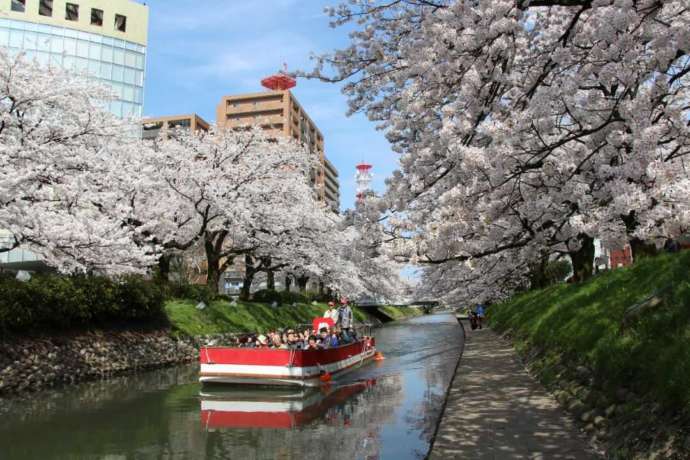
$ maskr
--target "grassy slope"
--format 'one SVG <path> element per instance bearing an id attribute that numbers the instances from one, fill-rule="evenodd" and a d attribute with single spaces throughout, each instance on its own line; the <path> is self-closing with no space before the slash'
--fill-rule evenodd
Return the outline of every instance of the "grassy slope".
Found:
<path id="1" fill-rule="evenodd" d="M 197 310 L 195 306 L 197 302 L 189 300 L 171 300 L 166 303 L 166 310 L 174 331 L 188 335 L 204 335 L 231 332 L 264 332 L 271 329 L 310 323 L 313 318 L 322 315 L 328 307 L 324 304 L 290 306 L 286 305 L 274 308 L 267 304 L 246 302 L 240 302 L 235 306 L 224 300 L 215 301 L 203 310 Z M 366 315 L 355 307 L 354 312 L 355 320 L 362 321 L 366 320 Z"/>
<path id="2" fill-rule="evenodd" d="M 403 307 L 387 306 L 383 306 L 378 309 L 396 321 L 412 317 L 421 316 L 424 314 L 423 310 L 420 308 Z"/>
<path id="3" fill-rule="evenodd" d="M 600 381 L 609 387 L 626 386 L 641 394 L 653 396 L 657 401 L 677 409 L 690 409 L 690 271 L 690 251 L 674 255 L 665 255 L 640 261 L 635 266 L 603 274 L 582 285 L 560 285 L 519 295 L 507 302 L 491 307 L 489 314 L 492 325 L 498 330 L 512 330 L 519 341 L 551 352 L 557 351 L 562 359 L 573 359 L 591 368 Z M 628 308 L 645 300 L 655 293 L 662 303 L 623 325 L 624 314 Z"/>

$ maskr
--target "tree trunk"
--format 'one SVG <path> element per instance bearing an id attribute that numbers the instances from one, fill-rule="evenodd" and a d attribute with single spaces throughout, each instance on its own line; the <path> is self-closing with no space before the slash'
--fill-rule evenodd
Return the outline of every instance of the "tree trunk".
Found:
<path id="1" fill-rule="evenodd" d="M 221 272 L 220 271 L 220 258 L 215 250 L 214 245 L 212 241 L 206 240 L 205 243 L 205 248 L 207 267 L 207 279 L 206 284 L 209 289 L 217 293 L 219 289 L 219 284 Z"/>
<path id="2" fill-rule="evenodd" d="M 306 290 L 307 285 L 309 278 L 308 276 L 301 276 L 296 279 L 299 290 L 300 293 L 304 293 Z"/>
<path id="3" fill-rule="evenodd" d="M 206 232 L 204 240 L 204 245 L 207 262 L 207 287 L 217 294 L 220 290 L 219 281 L 222 273 L 221 264 L 221 256 L 224 243 L 228 233 L 227 231 L 218 231 L 216 232 Z"/>
<path id="4" fill-rule="evenodd" d="M 286 274 L 285 277 L 285 292 L 290 292 L 290 290 L 292 282 L 292 278 L 290 274 Z"/>
<path id="5" fill-rule="evenodd" d="M 250 299 L 251 291 L 251 287 L 256 272 L 253 259 L 248 253 L 245 257 L 245 274 L 242 287 L 240 291 L 240 300 L 247 301 Z"/>
<path id="6" fill-rule="evenodd" d="M 319 297 L 323 297 L 325 293 L 325 285 L 323 281 L 319 281 L 318 288 Z"/>
<path id="7" fill-rule="evenodd" d="M 275 290 L 275 273 L 273 270 L 269 270 L 266 272 L 267 280 L 267 289 L 271 290 Z"/>
<path id="8" fill-rule="evenodd" d="M 548 261 L 548 257 L 540 257 L 540 259 L 530 265 L 529 277 L 531 289 L 540 289 L 546 287 L 548 284 L 546 273 L 546 266 Z"/>
<path id="9" fill-rule="evenodd" d="M 569 252 L 573 268 L 573 282 L 581 282 L 591 278 L 593 272 L 594 254 L 595 250 L 594 245 L 594 239 L 582 233 L 578 238 L 581 244 L 580 250 Z"/>
<path id="10" fill-rule="evenodd" d="M 658 255 L 658 250 L 654 244 L 650 244 L 643 241 L 637 238 L 632 238 L 630 241 L 630 248 L 631 246 L 633 260 L 636 261 L 642 258 L 652 257 Z"/>
<path id="11" fill-rule="evenodd" d="M 631 236 L 639 225 L 634 211 L 625 216 L 621 216 L 626 226 L 626 229 L 629 236 L 629 243 L 631 247 L 633 260 L 637 260 L 641 258 L 651 257 L 658 254 L 658 250 L 654 244 L 650 244 L 638 238 Z"/>
<path id="12" fill-rule="evenodd" d="M 164 283 L 169 282 L 169 277 L 171 265 L 171 261 L 172 257 L 169 255 L 164 254 L 159 258 L 158 263 L 158 269 L 157 276 L 158 280 Z"/>

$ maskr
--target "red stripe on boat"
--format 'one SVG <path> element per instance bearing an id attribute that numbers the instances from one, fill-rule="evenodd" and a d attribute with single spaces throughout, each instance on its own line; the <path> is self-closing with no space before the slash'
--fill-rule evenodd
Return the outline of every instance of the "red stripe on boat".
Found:
<path id="1" fill-rule="evenodd" d="M 340 361 L 361 353 L 367 349 L 366 342 L 363 340 L 358 342 L 330 349 L 320 350 L 292 350 L 259 348 L 204 347 L 200 349 L 200 364 L 226 364 L 272 366 L 286 366 L 290 364 L 296 367 L 304 367 L 322 365 Z M 370 339 L 370 347 L 375 346 L 374 339 Z"/>

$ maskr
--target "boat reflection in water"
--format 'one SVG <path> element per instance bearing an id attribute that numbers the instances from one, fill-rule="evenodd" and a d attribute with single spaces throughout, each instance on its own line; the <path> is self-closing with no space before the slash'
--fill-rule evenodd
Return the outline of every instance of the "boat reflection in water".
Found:
<path id="1" fill-rule="evenodd" d="M 323 417 L 330 419 L 339 415 L 336 408 L 351 398 L 376 385 L 376 379 L 372 379 L 340 386 L 326 385 L 319 388 L 302 388 L 298 389 L 278 388 L 250 389 L 246 387 L 229 389 L 228 386 L 215 390 L 206 386 L 201 394 L 201 423 L 203 428 L 208 431 L 219 429 L 237 429 L 256 428 L 291 429 L 301 427 Z M 349 424 L 347 412 L 342 412 L 344 425 Z"/>

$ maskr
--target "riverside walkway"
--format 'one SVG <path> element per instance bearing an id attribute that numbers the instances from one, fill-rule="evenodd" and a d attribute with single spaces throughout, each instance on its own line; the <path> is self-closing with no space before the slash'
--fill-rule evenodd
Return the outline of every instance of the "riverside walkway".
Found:
<path id="1" fill-rule="evenodd" d="M 499 460 L 522 459 L 593 459 L 598 458 L 588 446 L 587 441 L 553 398 L 536 382 L 528 374 L 519 362 L 511 345 L 488 329 L 470 331 L 468 326 L 465 350 L 449 393 L 446 407 L 441 420 L 433 447 L 429 455 L 429 459 L 494 459 Z"/>

